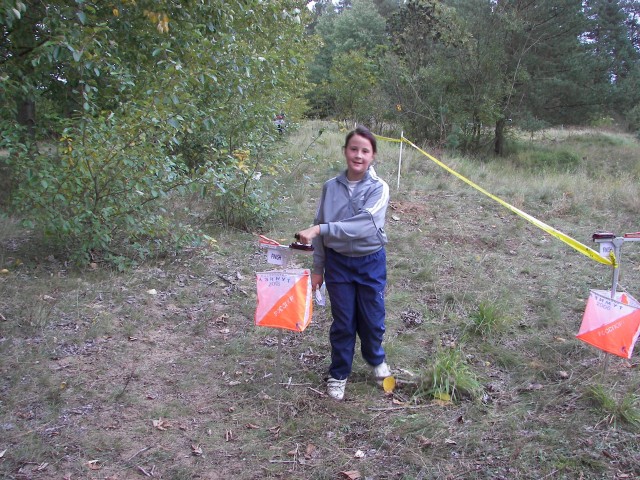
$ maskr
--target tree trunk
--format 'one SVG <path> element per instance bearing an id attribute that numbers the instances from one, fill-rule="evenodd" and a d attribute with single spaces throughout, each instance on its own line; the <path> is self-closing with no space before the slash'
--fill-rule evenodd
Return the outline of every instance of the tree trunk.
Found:
<path id="1" fill-rule="evenodd" d="M 33 100 L 24 99 L 20 99 L 18 102 L 17 120 L 19 124 L 27 127 L 27 132 L 29 137 L 35 138 L 35 127 L 36 123 L 35 104 Z"/>
<path id="2" fill-rule="evenodd" d="M 504 135 L 504 131 L 506 122 L 506 118 L 501 118 L 496 121 L 495 133 L 494 146 L 494 151 L 496 155 L 502 156 L 504 152 L 504 142 L 505 140 Z"/>

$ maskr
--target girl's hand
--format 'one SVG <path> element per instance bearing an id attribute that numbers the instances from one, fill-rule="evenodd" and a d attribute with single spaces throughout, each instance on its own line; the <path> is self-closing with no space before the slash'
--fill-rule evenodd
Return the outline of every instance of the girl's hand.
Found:
<path id="1" fill-rule="evenodd" d="M 321 286 L 323 282 L 323 274 L 311 274 L 311 279 L 312 291 L 314 291 L 321 287 Z"/>
<path id="2" fill-rule="evenodd" d="M 298 232 L 295 236 L 301 243 L 308 244 L 312 243 L 312 239 L 316 237 L 320 234 L 320 225 L 315 225 L 307 229 Z"/>

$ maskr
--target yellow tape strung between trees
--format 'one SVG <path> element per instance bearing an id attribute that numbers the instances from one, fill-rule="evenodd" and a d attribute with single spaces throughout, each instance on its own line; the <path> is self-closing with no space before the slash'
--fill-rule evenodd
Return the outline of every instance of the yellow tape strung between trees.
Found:
<path id="1" fill-rule="evenodd" d="M 602 257 L 599 253 L 574 239 L 515 207 L 506 202 L 485 190 L 426 152 L 404 137 L 397 139 L 375 135 L 375 137 L 381 140 L 398 143 L 405 142 L 444 169 L 469 185 L 502 205 L 513 212 L 554 237 L 562 241 L 581 253 L 600 263 L 618 268 L 618 264 L 612 250 L 609 258 Z"/>

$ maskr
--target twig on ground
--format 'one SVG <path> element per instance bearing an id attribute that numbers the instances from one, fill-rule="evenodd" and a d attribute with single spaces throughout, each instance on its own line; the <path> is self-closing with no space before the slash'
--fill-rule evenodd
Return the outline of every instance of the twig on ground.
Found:
<path id="1" fill-rule="evenodd" d="M 397 410 L 416 409 L 425 408 L 433 406 L 432 404 L 425 404 L 423 405 L 408 405 L 404 406 L 386 407 L 369 407 L 368 410 L 375 411 L 392 411 Z"/>
<path id="2" fill-rule="evenodd" d="M 153 476 L 153 474 L 147 471 L 142 467 L 141 466 L 137 466 L 138 470 L 140 470 L 145 476 L 149 477 Z"/>
<path id="3" fill-rule="evenodd" d="M 122 389 L 116 396 L 116 400 L 120 398 L 125 392 L 130 382 L 133 378 L 135 373 L 135 369 L 127 376 L 125 384 Z"/>
<path id="4" fill-rule="evenodd" d="M 141 449 L 132 455 L 131 457 L 126 460 L 126 462 L 129 462 L 138 455 L 152 448 L 150 445 L 149 447 L 145 447 Z"/>

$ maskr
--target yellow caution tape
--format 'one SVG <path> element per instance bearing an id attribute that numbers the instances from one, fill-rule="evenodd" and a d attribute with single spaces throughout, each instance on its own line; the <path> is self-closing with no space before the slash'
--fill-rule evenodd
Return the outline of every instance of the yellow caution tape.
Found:
<path id="1" fill-rule="evenodd" d="M 426 152 L 404 137 L 400 139 L 392 139 L 385 137 L 375 135 L 377 139 L 396 142 L 404 142 L 410 145 L 425 156 L 450 173 L 485 195 L 494 200 L 513 212 L 554 237 L 562 241 L 581 253 L 600 263 L 618 268 L 618 264 L 612 250 L 610 253 L 609 258 L 603 257 L 599 253 L 576 240 L 550 226 L 530 215 L 513 206 L 492 194 L 452 169 L 436 158 Z"/>
<path id="2" fill-rule="evenodd" d="M 403 142 L 404 139 L 398 139 L 387 137 L 382 136 L 375 134 L 374 135 L 377 139 L 395 143 L 398 143 Z"/>

